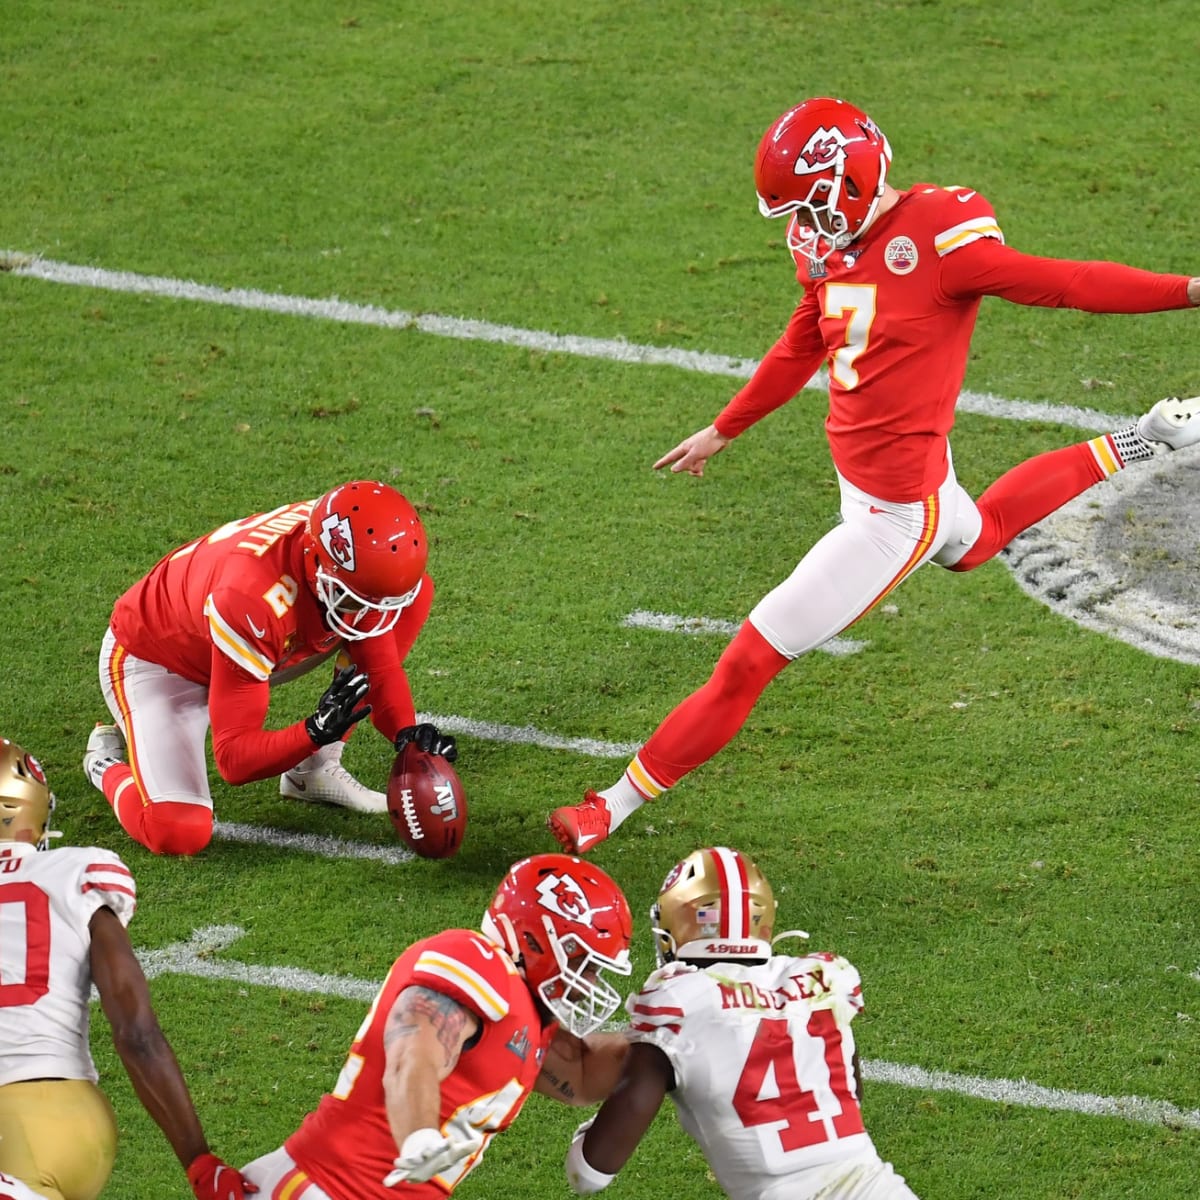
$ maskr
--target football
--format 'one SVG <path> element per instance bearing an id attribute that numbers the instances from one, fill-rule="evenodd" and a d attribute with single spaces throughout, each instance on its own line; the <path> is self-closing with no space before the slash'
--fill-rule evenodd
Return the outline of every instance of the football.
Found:
<path id="1" fill-rule="evenodd" d="M 398 835 L 418 856 L 433 859 L 448 858 L 458 853 L 467 825 L 467 803 L 464 789 L 452 766 L 444 757 L 423 752 L 415 743 L 409 742 L 395 757 L 387 785 L 388 813 Z"/>

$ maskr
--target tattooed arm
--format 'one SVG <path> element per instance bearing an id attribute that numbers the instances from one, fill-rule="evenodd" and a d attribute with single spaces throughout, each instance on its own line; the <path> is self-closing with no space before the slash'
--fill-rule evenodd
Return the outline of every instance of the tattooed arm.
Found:
<path id="1" fill-rule="evenodd" d="M 440 1125 L 440 1083 L 453 1071 L 464 1045 L 480 1028 L 480 1019 L 466 1008 L 443 994 L 422 986 L 409 986 L 400 992 L 388 1016 L 383 1035 L 386 1056 L 383 1083 L 387 1116 L 397 1147 L 401 1147 L 409 1134 L 419 1129 L 437 1129 Z"/>
<path id="2" fill-rule="evenodd" d="M 609 1095 L 618 1080 L 630 1046 L 622 1033 L 593 1033 L 581 1039 L 560 1028 L 556 1032 L 547 1052 L 534 1090 L 570 1105 L 580 1106 L 598 1103 Z"/>

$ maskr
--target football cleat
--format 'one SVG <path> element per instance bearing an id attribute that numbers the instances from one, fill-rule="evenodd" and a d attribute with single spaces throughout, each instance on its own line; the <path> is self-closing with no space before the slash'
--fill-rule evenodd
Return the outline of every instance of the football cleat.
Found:
<path id="1" fill-rule="evenodd" d="M 1149 442 L 1157 443 L 1169 450 L 1178 450 L 1200 442 L 1200 397 L 1186 398 L 1168 397 L 1157 402 L 1148 412 L 1138 419 L 1136 426 L 1138 434 Z"/>
<path id="2" fill-rule="evenodd" d="M 343 742 L 337 742 L 314 753 L 280 777 L 280 793 L 283 797 L 338 806 L 357 812 L 382 814 L 387 812 L 387 798 L 385 793 L 372 790 L 352 776 L 340 763 Z"/>
<path id="3" fill-rule="evenodd" d="M 126 744 L 120 729 L 115 725 L 97 723 L 89 736 L 83 761 L 83 770 L 94 787 L 103 792 L 103 777 L 109 767 L 125 761 Z"/>
<path id="4" fill-rule="evenodd" d="M 582 854 L 592 849 L 609 836 L 611 825 L 611 816 L 606 799 L 594 791 L 588 790 L 582 803 L 576 806 L 566 806 L 555 810 L 547 819 L 547 827 L 568 854 Z"/>

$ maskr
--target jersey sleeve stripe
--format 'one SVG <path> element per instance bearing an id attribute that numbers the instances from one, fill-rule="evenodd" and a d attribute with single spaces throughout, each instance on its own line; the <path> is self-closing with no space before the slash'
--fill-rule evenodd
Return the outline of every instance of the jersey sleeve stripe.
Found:
<path id="1" fill-rule="evenodd" d="M 481 1013 L 495 1021 L 502 1019 L 508 1013 L 508 1003 L 483 976 L 460 962 L 428 949 L 421 954 L 414 968 L 414 975 L 424 974 L 443 979 L 453 984 L 476 1003 Z"/>
<path id="2" fill-rule="evenodd" d="M 213 641 L 224 654 L 256 678 L 266 682 L 276 665 L 264 656 L 229 625 L 217 610 L 210 595 L 206 599 L 204 609 Z"/>
<path id="3" fill-rule="evenodd" d="M 634 1032 L 647 1033 L 654 1033 L 665 1030 L 678 1035 L 681 1031 L 681 1024 L 677 1022 L 648 1022 L 632 1021 L 631 1028 Z"/>
<path id="4" fill-rule="evenodd" d="M 657 1006 L 636 1002 L 631 1011 L 635 1015 L 654 1016 L 666 1015 L 682 1017 L 684 1013 L 682 1008 L 671 1006 Z"/>
<path id="5" fill-rule="evenodd" d="M 935 249 L 940 257 L 974 241 L 984 238 L 993 238 L 1003 243 L 1004 237 L 994 217 L 980 216 L 955 225 L 935 237 Z"/>
<path id="6" fill-rule="evenodd" d="M 114 883 L 102 882 L 86 882 L 81 887 L 81 893 L 86 893 L 93 890 L 125 894 L 136 899 L 136 891 L 132 888 Z"/>
<path id="7" fill-rule="evenodd" d="M 88 864 L 85 872 L 104 871 L 113 872 L 126 877 L 131 877 L 131 872 L 128 868 L 121 864 L 100 862 Z"/>

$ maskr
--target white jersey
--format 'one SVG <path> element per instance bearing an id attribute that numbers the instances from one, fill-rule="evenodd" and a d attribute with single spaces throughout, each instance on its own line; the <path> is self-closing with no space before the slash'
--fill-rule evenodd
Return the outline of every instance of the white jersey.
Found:
<path id="1" fill-rule="evenodd" d="M 100 848 L 69 847 L 39 852 L 27 843 L 0 843 L 0 1086 L 31 1079 L 99 1079 L 89 1049 L 89 1006 L 92 982 L 90 966 L 90 921 L 100 906 L 108 906 L 126 926 L 136 907 L 136 887 L 131 873 L 116 854 Z"/>
<path id="2" fill-rule="evenodd" d="M 47 1200 L 42 1192 L 36 1192 L 21 1180 L 0 1171 L 0 1200 Z"/>
<path id="3" fill-rule="evenodd" d="M 36 1192 L 22 1181 L 0 1171 L 0 1200 L 46 1200 L 44 1193 Z"/>
<path id="4" fill-rule="evenodd" d="M 671 1094 L 684 1130 L 697 1141 L 722 1189 L 736 1200 L 809 1196 L 853 1166 L 880 1163 L 862 1120 L 853 1070 L 854 1042 L 849 1024 L 862 1007 L 860 976 L 843 957 L 814 953 L 803 957 L 776 956 L 761 965 L 714 964 L 702 970 L 673 964 L 651 975 L 640 993 L 626 1002 L 632 1021 L 630 1039 L 657 1045 L 669 1058 L 677 1084 Z"/>

